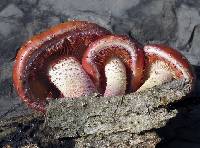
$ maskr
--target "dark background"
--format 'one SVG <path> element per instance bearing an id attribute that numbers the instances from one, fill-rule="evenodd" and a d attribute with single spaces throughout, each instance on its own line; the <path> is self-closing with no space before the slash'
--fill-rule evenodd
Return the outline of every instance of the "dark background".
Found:
<path id="1" fill-rule="evenodd" d="M 21 45 L 25 41 L 33 35 L 40 32 L 53 25 L 73 19 L 89 20 L 90 21 L 95 22 L 111 30 L 116 33 L 122 34 L 126 34 L 137 39 L 143 44 L 154 43 L 164 43 L 181 51 L 189 60 L 194 66 L 198 78 L 200 59 L 200 0 L 71 0 L 0 0 L 0 118 L 7 118 L 28 113 L 30 110 L 25 107 L 20 101 L 12 85 L 12 67 L 17 50 Z M 185 127 L 186 130 L 178 131 L 177 135 L 177 139 L 168 143 L 172 148 L 176 143 L 176 146 L 196 147 L 200 147 L 200 108 L 197 102 L 194 110 L 195 114 L 191 116 L 191 112 L 187 114 L 191 120 L 195 119 L 195 122 Z M 199 84 L 197 83 L 195 95 L 198 95 Z"/>

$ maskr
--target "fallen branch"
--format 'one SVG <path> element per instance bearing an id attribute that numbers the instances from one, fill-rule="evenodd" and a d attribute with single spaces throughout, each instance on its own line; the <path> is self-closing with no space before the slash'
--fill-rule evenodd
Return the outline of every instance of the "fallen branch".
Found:
<path id="1" fill-rule="evenodd" d="M 176 116 L 178 110 L 172 110 L 169 112 L 165 107 L 170 103 L 179 100 L 188 93 L 191 89 L 189 83 L 183 80 L 179 80 L 141 92 L 123 96 L 109 97 L 101 97 L 96 95 L 89 97 L 82 97 L 78 99 L 74 98 L 70 99 L 60 99 L 51 101 L 49 107 L 47 108 L 46 125 L 54 129 L 55 129 L 55 138 L 68 137 L 86 136 L 94 134 L 100 134 L 109 135 L 113 133 L 123 132 L 127 132 L 133 134 L 138 134 L 144 131 L 150 130 L 156 128 L 163 127 L 168 120 Z"/>

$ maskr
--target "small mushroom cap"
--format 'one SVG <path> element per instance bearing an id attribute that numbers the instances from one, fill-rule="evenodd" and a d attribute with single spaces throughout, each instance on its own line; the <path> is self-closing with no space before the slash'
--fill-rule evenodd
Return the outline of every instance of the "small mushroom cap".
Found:
<path id="1" fill-rule="evenodd" d="M 189 62 L 181 53 L 174 49 L 165 45 L 155 44 L 151 44 L 153 45 L 148 45 L 144 46 L 144 49 L 146 61 L 146 65 L 147 69 L 146 70 L 147 72 L 146 77 L 147 80 L 150 76 L 148 76 L 150 72 L 149 66 L 150 67 L 154 64 L 159 62 L 163 62 L 166 64 L 164 65 L 169 67 L 164 69 L 167 69 L 173 76 L 173 78 L 178 79 L 189 79 L 187 80 L 191 81 L 192 87 L 193 85 L 196 77 L 195 75 L 191 65 Z M 162 68 L 161 66 L 160 68 Z"/>
<path id="2" fill-rule="evenodd" d="M 126 68 L 127 76 L 127 87 L 128 91 L 137 90 L 138 87 L 141 86 L 142 82 L 144 66 L 144 55 L 143 51 L 141 47 L 135 40 L 131 39 L 126 36 L 118 35 L 106 35 L 90 44 L 85 53 L 83 57 L 82 62 L 83 67 L 85 70 L 89 75 L 101 93 L 105 92 L 106 82 L 104 68 L 107 62 L 110 58 L 115 57 L 119 58 L 124 64 Z"/>

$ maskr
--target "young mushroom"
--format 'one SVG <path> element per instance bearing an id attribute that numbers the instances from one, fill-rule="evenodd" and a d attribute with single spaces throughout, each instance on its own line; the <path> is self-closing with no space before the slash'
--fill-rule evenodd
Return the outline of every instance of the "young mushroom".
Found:
<path id="1" fill-rule="evenodd" d="M 153 45 L 148 45 L 144 46 L 144 49 L 146 61 L 146 79 L 145 83 L 136 91 L 142 91 L 157 85 L 161 85 L 162 84 L 170 81 L 174 79 L 185 79 L 191 81 L 191 88 L 195 79 L 195 75 L 190 64 L 186 58 L 180 53 L 176 50 L 171 48 L 164 45 L 155 44 Z"/>
<path id="2" fill-rule="evenodd" d="M 33 37 L 22 46 L 17 54 L 14 66 L 13 73 L 13 79 L 14 85 L 21 99 L 30 107 L 37 110 L 44 112 L 47 101 L 46 98 L 50 97 L 54 98 L 64 96 L 71 96 L 68 91 L 76 91 L 77 87 L 74 87 L 75 90 L 70 90 L 74 88 L 72 87 L 68 88 L 69 85 L 73 85 L 73 81 L 77 80 L 77 75 L 81 75 L 85 78 L 79 80 L 85 83 L 89 82 L 90 84 L 85 85 L 81 84 L 81 87 L 86 87 L 76 95 L 71 95 L 74 97 L 90 93 L 89 91 L 93 92 L 94 90 L 93 85 L 84 72 L 80 64 L 83 54 L 90 43 L 103 36 L 111 33 L 109 31 L 93 23 L 82 21 L 70 21 L 65 23 L 62 23 L 52 28 Z M 72 73 L 65 72 L 68 68 L 65 68 L 70 65 L 73 68 Z M 61 75 L 65 77 L 59 80 L 58 72 L 62 72 L 60 71 L 65 71 Z M 72 76 L 71 81 L 65 76 L 69 74 Z M 65 83 L 61 87 L 60 83 Z M 71 94 L 76 93 L 74 92 L 70 92 Z M 57 71 L 54 69 L 58 68 Z"/>
<path id="3" fill-rule="evenodd" d="M 144 64 L 144 55 L 143 51 L 140 46 L 136 41 L 125 36 L 117 35 L 107 35 L 97 40 L 90 44 L 83 58 L 82 63 L 85 70 L 89 75 L 95 84 L 98 89 L 100 93 L 104 94 L 104 96 L 112 96 L 125 94 L 127 92 L 131 92 L 139 87 L 142 83 Z"/>

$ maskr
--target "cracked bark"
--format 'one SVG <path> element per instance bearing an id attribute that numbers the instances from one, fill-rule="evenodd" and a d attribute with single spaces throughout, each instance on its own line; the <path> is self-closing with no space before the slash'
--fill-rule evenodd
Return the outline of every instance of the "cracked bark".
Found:
<path id="1" fill-rule="evenodd" d="M 54 132 L 54 138 L 56 139 L 66 137 L 80 137 L 75 141 L 78 147 L 82 145 L 83 147 L 92 146 L 96 147 L 119 146 L 126 146 L 130 145 L 139 146 L 147 146 L 150 141 L 152 147 L 161 140 L 160 139 L 153 129 L 160 128 L 164 126 L 171 118 L 175 117 L 178 113 L 176 109 L 170 110 L 167 109 L 167 105 L 171 103 L 179 100 L 189 92 L 190 90 L 189 82 L 182 80 L 176 80 L 171 82 L 142 92 L 130 94 L 129 95 L 113 97 L 101 97 L 97 95 L 89 97 L 82 97 L 78 99 L 60 99 L 51 101 L 47 109 L 47 113 L 45 123 L 45 127 L 51 127 Z M 137 139 L 141 139 L 139 141 L 137 144 Z"/>
<path id="2" fill-rule="evenodd" d="M 65 147 L 66 145 L 70 147 L 150 147 L 154 147 L 159 143 L 161 143 L 167 139 L 172 140 L 177 138 L 176 130 L 180 132 L 181 128 L 190 127 L 199 121 L 198 115 L 195 121 L 181 113 L 182 117 L 180 119 L 180 110 L 177 106 L 182 100 L 181 98 L 187 94 L 191 88 L 189 86 L 189 82 L 183 80 L 179 81 L 174 81 L 139 93 L 135 93 L 123 96 L 103 98 L 98 95 L 73 99 L 57 100 L 51 101 L 48 107 L 48 111 L 46 117 L 37 113 L 20 117 L 7 119 L 0 122 L 0 147 L 9 144 L 15 147 L 20 147 L 28 144 L 29 143 L 44 147 L 59 147 L 57 146 Z M 191 111 L 193 105 L 186 103 L 179 106 L 182 108 L 189 106 Z M 164 129 L 165 129 L 164 135 L 159 133 Z M 194 140 L 199 138 L 195 134 L 196 138 L 190 139 Z M 192 119 L 194 119 L 194 113 L 192 113 Z M 168 132 L 170 132 L 170 136 L 166 136 Z M 172 120 L 171 126 L 168 122 Z M 184 111 L 188 114 L 188 110 Z M 197 106 L 198 103 L 193 103 Z M 186 100 L 191 99 L 191 97 Z"/>

